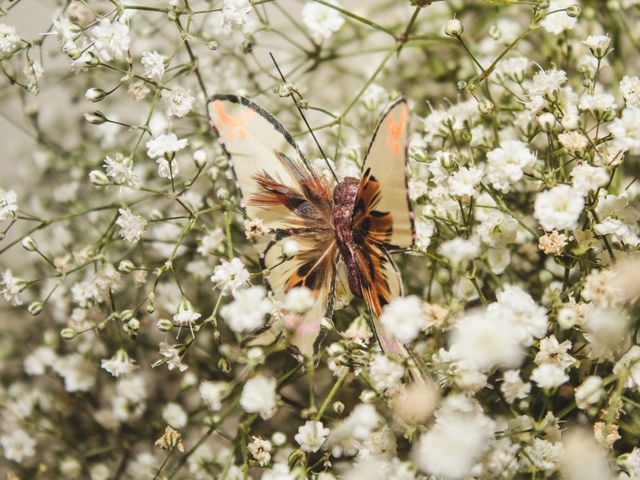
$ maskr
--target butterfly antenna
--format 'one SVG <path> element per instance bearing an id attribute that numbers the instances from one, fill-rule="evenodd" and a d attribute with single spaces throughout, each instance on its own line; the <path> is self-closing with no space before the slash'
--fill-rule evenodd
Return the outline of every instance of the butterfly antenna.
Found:
<path id="1" fill-rule="evenodd" d="M 308 130 L 311 135 L 321 154 L 335 181 L 338 182 L 338 178 L 320 144 L 317 138 L 295 96 L 293 90 L 289 94 L 293 101 Z M 276 60 L 273 54 L 269 52 L 271 58 L 279 75 L 283 82 L 283 83 L 287 84 L 285 77 Z"/>

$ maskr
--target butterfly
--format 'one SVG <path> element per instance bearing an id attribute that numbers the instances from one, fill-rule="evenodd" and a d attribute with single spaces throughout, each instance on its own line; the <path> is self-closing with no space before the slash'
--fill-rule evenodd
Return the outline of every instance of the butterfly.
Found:
<path id="1" fill-rule="evenodd" d="M 374 330 L 384 350 L 394 353 L 403 347 L 382 333 L 378 320 L 384 305 L 403 293 L 401 279 L 390 252 L 411 247 L 415 236 L 413 215 L 407 191 L 407 152 L 409 136 L 409 109 L 406 99 L 398 99 L 388 107 L 375 131 L 363 164 L 361 178 L 346 177 L 332 187 L 319 171 L 311 166 L 289 132 L 269 113 L 247 98 L 231 95 L 216 95 L 209 100 L 209 111 L 213 126 L 222 147 L 230 161 L 241 197 L 241 206 L 249 219 L 260 219 L 273 236 L 260 255 L 261 268 L 269 273 L 265 276 L 266 286 L 276 300 L 280 300 L 294 287 L 308 287 L 314 299 L 313 306 L 302 315 L 284 315 L 282 319 L 290 333 L 289 344 L 307 357 L 313 354 L 322 336 L 321 319 L 333 317 L 339 263 L 346 265 L 348 285 L 354 296 L 363 298 L 374 317 Z M 295 254 L 288 254 L 287 244 L 293 245 L 297 246 Z"/>

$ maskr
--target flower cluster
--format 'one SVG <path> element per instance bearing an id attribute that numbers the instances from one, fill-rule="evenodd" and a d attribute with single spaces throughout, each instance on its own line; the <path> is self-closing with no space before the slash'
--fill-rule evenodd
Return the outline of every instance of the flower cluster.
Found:
<path id="1" fill-rule="evenodd" d="M 5 134 L 12 164 L 3 164 L 0 193 L 0 469 L 8 478 L 289 480 L 562 478 L 588 480 L 640 480 L 640 181 L 640 75 L 638 71 L 640 2 L 634 0 L 432 1 L 273 0 L 67 1 L 40 14 L 47 31 L 31 36 L 18 15 L 33 7 L 17 0 L 0 4 L 0 68 L 3 74 L 1 103 L 10 127 L 29 134 L 32 144 Z M 265 106 L 290 130 L 308 161 L 331 183 L 325 153 L 339 178 L 360 176 L 369 141 L 388 103 L 403 94 L 411 106 L 411 138 L 406 169 L 415 230 L 414 246 L 393 256 L 404 285 L 404 296 L 392 299 L 377 320 L 350 290 L 344 264 L 337 273 L 333 317 L 323 319 L 309 287 L 291 288 L 283 297 L 274 296 L 264 281 L 280 273 L 264 269 L 260 256 L 275 235 L 261 218 L 247 218 L 230 163 L 209 121 L 208 98 L 217 93 L 242 94 Z M 316 315 L 323 332 L 311 358 L 290 349 L 289 338 L 301 315 Z M 293 260 L 304 247 L 291 238 L 282 243 L 282 262 Z M 288 97 L 294 92 L 308 125 Z"/>

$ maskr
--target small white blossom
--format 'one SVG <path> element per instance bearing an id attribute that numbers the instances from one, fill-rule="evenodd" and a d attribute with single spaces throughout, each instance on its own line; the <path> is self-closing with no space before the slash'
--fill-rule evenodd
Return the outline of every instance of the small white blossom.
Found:
<path id="1" fill-rule="evenodd" d="M 515 184 L 523 178 L 525 172 L 529 170 L 535 163 L 536 157 L 523 142 L 515 140 L 506 140 L 501 142 L 501 146 L 487 153 L 487 178 L 495 188 L 505 192 L 509 192 Z"/>
<path id="2" fill-rule="evenodd" d="M 162 415 L 163 419 L 167 422 L 167 424 L 176 429 L 180 429 L 184 428 L 187 424 L 188 420 L 188 415 L 180 405 L 176 403 L 171 402 L 166 405 L 162 411 Z"/>
<path id="3" fill-rule="evenodd" d="M 14 191 L 10 190 L 6 191 L 0 188 L 0 222 L 10 217 L 14 217 L 18 208 L 17 203 L 17 195 Z"/>
<path id="4" fill-rule="evenodd" d="M 304 452 L 316 452 L 321 448 L 330 432 L 330 429 L 324 427 L 321 421 L 307 421 L 304 425 L 298 428 L 298 431 L 294 438 Z"/>
<path id="5" fill-rule="evenodd" d="M 528 93 L 532 97 L 550 95 L 556 93 L 567 80 L 566 72 L 562 70 L 551 69 L 549 70 L 542 70 L 536 73 L 533 77 Z"/>
<path id="6" fill-rule="evenodd" d="M 598 403 L 604 394 L 604 390 L 602 387 L 603 381 L 601 377 L 594 375 L 592 375 L 585 378 L 585 379 L 575 390 L 575 395 L 576 405 L 583 410 L 594 404 Z"/>
<path id="7" fill-rule="evenodd" d="M 144 68 L 143 76 L 152 80 L 159 82 L 162 78 L 165 72 L 165 67 L 166 57 L 155 51 L 144 51 L 140 61 Z M 164 94 L 164 90 L 161 92 Z"/>
<path id="8" fill-rule="evenodd" d="M 119 349 L 114 356 L 109 359 L 103 359 L 101 362 L 101 367 L 115 377 L 118 377 L 126 375 L 134 370 L 136 366 L 133 360 L 132 360 L 124 349 Z"/>
<path id="9" fill-rule="evenodd" d="M 517 399 L 525 399 L 529 394 L 531 389 L 531 385 L 529 382 L 525 382 L 521 379 L 519 370 L 509 370 L 504 372 L 503 379 L 500 389 L 504 396 L 506 401 L 511 404 Z"/>
<path id="10" fill-rule="evenodd" d="M 555 35 L 559 35 L 564 31 L 573 29 L 577 23 L 577 19 L 568 15 L 565 9 L 573 5 L 577 5 L 580 0 L 551 0 L 547 9 L 547 14 L 541 22 L 540 22 L 544 29 L 550 33 Z"/>
<path id="11" fill-rule="evenodd" d="M 223 0 L 222 9 L 223 29 L 227 32 L 234 30 L 243 29 L 250 21 L 249 15 L 253 8 L 249 0 Z"/>
<path id="12" fill-rule="evenodd" d="M 246 381 L 241 393 L 240 402 L 241 407 L 248 413 L 260 413 L 262 418 L 267 419 L 271 417 L 275 414 L 277 405 L 276 382 L 274 378 L 260 374 Z"/>
<path id="13" fill-rule="evenodd" d="M 390 303 L 384 306 L 380 320 L 386 332 L 392 337 L 402 343 L 408 343 L 414 340 L 422 329 L 426 327 L 426 320 L 421 300 L 416 296 L 394 298 Z"/>
<path id="14" fill-rule="evenodd" d="M 640 154 L 640 107 L 624 108 L 621 118 L 614 119 L 609 126 L 609 130 L 613 135 L 618 146 L 624 151 L 628 151 L 633 154 Z"/>
<path id="15" fill-rule="evenodd" d="M 199 387 L 200 396 L 210 410 L 217 411 L 222 408 L 222 400 L 229 390 L 229 385 L 225 382 L 220 381 L 216 382 L 212 381 L 203 381 Z"/>
<path id="16" fill-rule="evenodd" d="M 636 76 L 629 76 L 625 75 L 620 83 L 620 90 L 625 102 L 627 108 L 640 107 L 640 78 Z"/>
<path id="17" fill-rule="evenodd" d="M 163 90 L 161 94 L 162 98 L 168 103 L 167 115 L 181 118 L 188 114 L 191 110 L 195 101 L 195 97 L 191 93 L 191 91 L 180 87 L 178 87 L 171 90 Z"/>
<path id="18" fill-rule="evenodd" d="M 137 243 L 143 235 L 147 225 L 147 221 L 141 216 L 135 215 L 130 209 L 118 209 L 120 215 L 116 221 L 116 223 L 121 229 L 119 233 L 121 237 L 130 242 Z"/>
<path id="19" fill-rule="evenodd" d="M 314 39 L 318 42 L 329 39 L 332 35 L 340 29 L 344 23 L 344 19 L 341 13 L 330 7 L 309 0 L 304 6 L 302 12 L 302 21 L 309 30 Z M 339 7 L 340 5 L 337 0 L 330 0 L 330 3 Z"/>
<path id="20" fill-rule="evenodd" d="M 2 449 L 4 457 L 9 460 L 15 462 L 20 463 L 27 458 L 33 457 L 36 452 L 36 442 L 31 435 L 21 429 L 14 429 L 10 432 L 2 435 L 0 435 L 0 445 Z"/>
<path id="21" fill-rule="evenodd" d="M 576 227 L 579 218 L 584 206 L 584 200 L 582 196 L 568 185 L 563 184 L 544 191 L 538 194 L 535 201 L 534 215 L 538 220 L 543 228 L 548 231 L 555 230 L 572 229 Z"/>
<path id="22" fill-rule="evenodd" d="M 313 306 L 316 300 L 312 292 L 309 288 L 302 286 L 304 287 L 295 287 L 288 291 L 282 304 L 284 309 L 297 313 L 302 314 L 310 310 Z"/>
<path id="23" fill-rule="evenodd" d="M 369 364 L 369 373 L 372 381 L 376 389 L 382 391 L 389 389 L 392 389 L 400 385 L 401 380 L 404 374 L 404 367 L 398 363 L 392 360 L 387 355 L 381 354 L 377 354 Z"/>
<path id="24" fill-rule="evenodd" d="M 167 367 L 170 371 L 175 369 L 181 372 L 187 371 L 188 366 L 183 363 L 181 357 L 179 350 L 165 342 L 161 342 L 159 346 L 159 354 L 163 357 L 160 361 L 156 362 L 153 366 L 157 366 L 163 363 L 167 363 Z"/>
<path id="25" fill-rule="evenodd" d="M 211 280 L 214 284 L 215 288 L 219 288 L 223 294 L 227 295 L 247 284 L 250 277 L 249 273 L 242 262 L 239 258 L 234 258 L 230 261 L 222 260 L 221 264 L 215 268 Z"/>
<path id="26" fill-rule="evenodd" d="M 569 381 L 569 377 L 565 372 L 564 368 L 556 364 L 548 363 L 543 363 L 534 369 L 531 374 L 531 380 L 537 384 L 540 388 L 547 389 L 554 389 Z"/>
<path id="27" fill-rule="evenodd" d="M 263 286 L 252 286 L 247 288 L 234 288 L 233 293 L 234 301 L 220 308 L 220 314 L 227 323 L 230 329 L 236 332 L 245 332 L 255 330 L 264 325 L 265 321 L 265 316 L 271 312 L 272 308 L 272 303 L 266 296 L 266 292 Z"/>
<path id="28" fill-rule="evenodd" d="M 167 155 L 172 155 L 186 147 L 188 143 L 188 139 L 178 139 L 174 133 L 167 134 L 162 134 L 146 142 L 147 154 L 150 158 L 155 158 Z"/>
<path id="29" fill-rule="evenodd" d="M 11 270 L 8 269 L 2 272 L 2 277 L 0 283 L 0 293 L 9 304 L 13 306 L 19 306 L 23 304 L 20 294 L 24 287 L 22 280 L 14 276 Z"/>
<path id="30" fill-rule="evenodd" d="M 130 44 L 129 27 L 126 23 L 119 21 L 112 22 L 103 17 L 91 30 L 91 34 L 93 38 L 95 52 L 101 60 L 106 62 L 121 59 L 127 53 Z"/>

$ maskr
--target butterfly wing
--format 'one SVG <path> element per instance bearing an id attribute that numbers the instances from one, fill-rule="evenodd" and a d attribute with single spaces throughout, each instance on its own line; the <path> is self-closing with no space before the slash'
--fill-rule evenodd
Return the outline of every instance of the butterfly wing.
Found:
<path id="1" fill-rule="evenodd" d="M 276 239 L 267 248 L 261 258 L 261 266 L 269 272 L 266 280 L 275 300 L 281 302 L 288 291 L 296 287 L 308 287 L 315 299 L 310 309 L 300 315 L 294 312 L 283 311 L 280 324 L 271 329 L 270 337 L 276 339 L 280 326 L 282 334 L 288 337 L 289 344 L 295 347 L 303 356 L 311 356 L 314 352 L 321 334 L 321 322 L 323 318 L 331 318 L 333 311 L 333 303 L 338 252 L 332 230 L 306 229 Z M 299 253 L 288 259 L 283 253 L 284 243 L 293 240 L 298 244 Z"/>
<path id="2" fill-rule="evenodd" d="M 292 206 L 304 209 L 306 201 L 315 201 L 319 206 L 321 201 L 308 192 L 314 187 L 320 187 L 325 217 L 330 212 L 326 201 L 332 197 L 320 177 L 308 168 L 306 161 L 292 137 L 280 123 L 269 113 L 246 98 L 232 95 L 218 95 L 211 98 L 209 105 L 209 111 L 215 131 L 224 150 L 231 163 L 241 197 L 241 205 L 250 219 L 261 218 L 266 228 L 273 230 L 286 229 L 299 224 L 299 216 Z M 280 197 L 272 197 L 272 201 L 265 203 L 264 193 L 280 185 L 280 190 L 270 191 Z M 290 204 L 282 203 L 286 199 Z"/>
<path id="3" fill-rule="evenodd" d="M 280 332 L 275 324 L 248 343 L 261 344 L 275 340 L 282 333 L 289 336 L 290 343 L 306 356 L 312 355 L 321 330 L 320 325 L 322 318 L 332 314 L 336 270 L 337 250 L 332 223 L 333 202 L 331 189 L 317 172 L 309 166 L 289 133 L 273 116 L 246 98 L 229 95 L 212 97 L 209 108 L 214 128 L 231 163 L 242 198 L 242 206 L 248 217 L 262 219 L 265 226 L 275 233 L 276 239 L 267 246 L 260 258 L 263 269 L 267 269 L 266 284 L 275 299 L 280 302 L 293 287 L 307 286 L 315 299 L 311 308 L 302 315 L 283 314 L 284 331 Z M 289 240 L 298 243 L 298 252 L 290 258 L 283 255 L 284 242 Z"/>
<path id="4" fill-rule="evenodd" d="M 407 185 L 407 158 L 409 135 L 409 122 L 410 118 L 408 105 L 406 99 L 399 99 L 392 104 L 384 114 L 375 132 L 369 147 L 363 166 L 363 175 L 358 200 L 367 194 L 365 188 L 369 179 L 377 180 L 379 193 L 375 203 L 369 203 L 377 212 L 386 212 L 391 215 L 392 227 L 389 238 L 385 241 L 391 246 L 401 248 L 407 248 L 412 245 L 414 238 L 414 229 L 413 214 L 409 199 Z"/>

